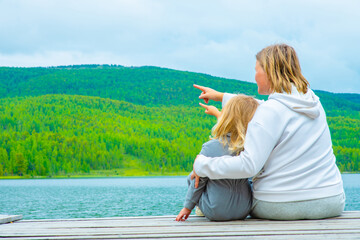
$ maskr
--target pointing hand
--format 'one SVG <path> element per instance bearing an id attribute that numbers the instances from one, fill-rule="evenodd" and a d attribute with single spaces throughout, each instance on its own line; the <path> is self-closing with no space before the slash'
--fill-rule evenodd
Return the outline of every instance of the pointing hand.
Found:
<path id="1" fill-rule="evenodd" d="M 224 93 L 219 92 L 213 89 L 206 87 L 194 84 L 193 86 L 198 89 L 202 91 L 202 92 L 199 97 L 199 99 L 202 99 L 206 102 L 204 103 L 208 103 L 209 100 L 220 101 L 222 101 Z"/>

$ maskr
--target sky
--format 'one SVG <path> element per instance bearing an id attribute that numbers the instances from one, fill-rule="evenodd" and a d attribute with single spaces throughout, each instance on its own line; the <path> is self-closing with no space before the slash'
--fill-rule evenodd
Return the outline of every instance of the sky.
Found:
<path id="1" fill-rule="evenodd" d="M 254 82 L 255 54 L 270 44 L 285 43 L 294 47 L 299 57 L 303 73 L 309 82 L 312 89 L 334 92 L 360 93 L 360 0 L 306 0 L 300 1 L 276 0 L 133 0 L 0 0 L 0 66 L 32 67 L 37 66 L 50 66 L 84 64 L 116 64 L 126 66 L 156 66 L 194 72 L 206 73 L 215 76 Z"/>

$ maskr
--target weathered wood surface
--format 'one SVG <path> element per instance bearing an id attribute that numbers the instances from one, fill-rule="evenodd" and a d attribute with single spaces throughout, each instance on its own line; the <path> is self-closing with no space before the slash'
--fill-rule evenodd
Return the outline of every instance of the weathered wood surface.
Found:
<path id="1" fill-rule="evenodd" d="M 188 220 L 184 222 L 174 222 L 175 216 L 137 217 L 101 218 L 93 219 L 60 219 L 38 220 L 23 220 L 12 223 L 4 224 L 0 225 L 0 238 L 19 239 L 119 239 L 142 239 L 146 238 L 161 239 L 180 239 L 184 238 L 193 239 L 329 239 L 360 239 L 360 211 L 346 212 L 341 216 L 336 218 L 322 220 L 280 221 L 257 220 L 255 219 L 247 219 L 243 221 L 217 222 L 212 222 L 203 217 L 190 216 Z"/>
<path id="2" fill-rule="evenodd" d="M 22 215 L 0 215 L 0 224 L 8 223 L 20 220 L 21 218 L 22 220 Z"/>

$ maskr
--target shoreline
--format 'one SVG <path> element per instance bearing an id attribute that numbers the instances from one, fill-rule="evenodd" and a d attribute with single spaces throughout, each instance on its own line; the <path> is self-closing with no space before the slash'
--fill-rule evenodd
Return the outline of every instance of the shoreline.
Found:
<path id="1" fill-rule="evenodd" d="M 153 173 L 143 174 L 131 175 L 127 174 L 123 175 L 117 174 L 80 174 L 68 175 L 46 176 L 0 176 L 0 180 L 8 180 L 29 179 L 76 179 L 97 178 L 133 178 L 154 177 L 183 177 L 187 176 L 190 172 L 170 172 L 168 173 Z M 340 174 L 360 174 L 360 172 L 344 172 Z"/>
<path id="2" fill-rule="evenodd" d="M 174 173 L 151 173 L 147 174 L 131 175 L 109 174 L 80 174 L 68 175 L 46 176 L 2 176 L 1 175 L 0 180 L 10 180 L 29 179 L 79 179 L 84 178 L 82 179 L 89 178 L 134 178 L 139 177 L 137 178 L 148 177 L 183 177 L 187 176 L 190 172 L 176 172 Z"/>

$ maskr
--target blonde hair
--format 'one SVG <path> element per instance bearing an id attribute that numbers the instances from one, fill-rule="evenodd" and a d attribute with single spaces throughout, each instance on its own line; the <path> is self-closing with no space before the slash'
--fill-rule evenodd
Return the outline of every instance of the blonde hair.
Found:
<path id="1" fill-rule="evenodd" d="M 245 137 L 247 129 L 248 124 L 252 118 L 254 114 L 259 103 L 252 97 L 244 95 L 237 95 L 229 100 L 224 107 L 221 112 L 222 113 L 218 120 L 217 124 L 213 127 L 212 132 L 212 139 L 217 139 L 225 145 L 228 144 L 229 150 L 237 155 L 243 150 L 244 146 Z M 230 140 L 229 142 L 227 135 L 230 134 Z"/>
<path id="2" fill-rule="evenodd" d="M 292 47 L 285 44 L 277 44 L 266 47 L 256 54 L 256 59 L 260 65 L 266 73 L 268 78 L 270 82 L 271 91 L 280 93 L 284 92 L 291 94 L 292 84 L 294 84 L 298 91 L 305 94 L 308 89 L 309 83 L 303 75 L 302 75 L 299 61 L 297 55 L 295 51 Z"/>

